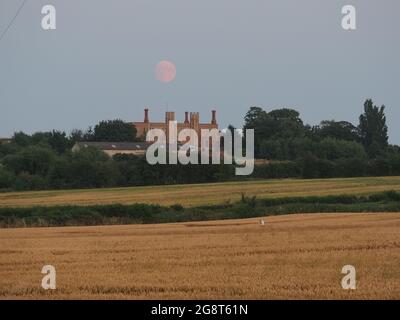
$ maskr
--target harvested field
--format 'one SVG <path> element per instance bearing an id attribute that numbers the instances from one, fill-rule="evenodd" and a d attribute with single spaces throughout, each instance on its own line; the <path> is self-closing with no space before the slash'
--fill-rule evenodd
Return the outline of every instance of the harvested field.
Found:
<path id="1" fill-rule="evenodd" d="M 266 224 L 261 226 L 258 219 L 233 220 L 154 225 L 12 229 L 0 229 L 0 299 L 30 298 L 39 299 L 201 299 L 377 299 L 400 299 L 400 213 L 346 214 L 341 213 L 276 216 L 265 218 Z M 57 289 L 51 292 L 41 289 L 41 267 L 47 264 L 55 265 L 57 272 Z M 341 288 L 341 268 L 348 264 L 355 266 L 357 271 L 357 290 L 347 292 Z"/>
<path id="2" fill-rule="evenodd" d="M 227 202 L 240 200 L 242 192 L 251 197 L 255 195 L 259 198 L 274 198 L 299 196 L 350 195 L 370 194 L 390 190 L 400 191 L 400 177 L 370 177 L 366 178 L 327 179 L 305 180 L 295 179 L 247 181 L 207 184 L 137 187 L 125 188 L 47 191 L 0 193 L 0 207 L 18 207 L 41 206 L 70 205 L 83 205 L 124 204 L 142 203 L 166 205 L 180 204 L 186 207 L 204 205 L 220 204 Z"/>

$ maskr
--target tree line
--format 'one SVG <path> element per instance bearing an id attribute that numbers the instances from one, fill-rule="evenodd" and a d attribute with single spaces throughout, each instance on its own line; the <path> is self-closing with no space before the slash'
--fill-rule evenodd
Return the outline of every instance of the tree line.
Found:
<path id="1" fill-rule="evenodd" d="M 388 144 L 388 130 L 385 113 L 385 106 L 377 107 L 370 98 L 364 102 L 364 112 L 360 115 L 358 126 L 346 121 L 325 120 L 316 126 L 305 125 L 296 110 L 290 109 L 279 109 L 268 112 L 258 107 L 251 107 L 245 116 L 244 129 L 255 129 L 255 157 L 258 158 L 271 160 L 270 166 L 258 167 L 255 176 L 320 178 L 331 177 L 345 177 L 381 175 L 400 175 L 400 150 L 399 146 Z"/>
<path id="2" fill-rule="evenodd" d="M 127 186 L 213 182 L 253 178 L 317 178 L 394 175 L 400 175 L 400 147 L 388 144 L 388 132 L 384 106 L 376 107 L 371 100 L 367 100 L 357 125 L 344 121 L 325 120 L 316 126 L 305 125 L 296 110 L 286 108 L 273 110 L 268 112 L 258 107 L 250 107 L 244 118 L 244 129 L 255 129 L 255 156 L 259 159 L 266 159 L 266 163 L 256 166 L 254 173 L 250 177 L 240 178 L 234 176 L 234 165 L 149 165 L 144 158 L 131 155 L 117 155 L 111 158 L 97 149 L 89 148 L 76 152 L 70 150 L 77 141 L 137 141 L 135 126 L 120 120 L 103 121 L 86 131 L 74 130 L 68 135 L 62 131 L 38 132 L 31 135 L 20 132 L 14 134 L 10 143 L 0 145 L 0 191 L 112 187 Z M 229 130 L 235 130 L 232 125 Z"/>

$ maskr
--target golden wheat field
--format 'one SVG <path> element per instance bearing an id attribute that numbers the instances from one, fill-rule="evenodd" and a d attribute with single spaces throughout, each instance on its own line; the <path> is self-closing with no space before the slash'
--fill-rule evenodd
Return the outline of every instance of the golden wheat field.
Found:
<path id="1" fill-rule="evenodd" d="M 400 299 L 400 213 L 375 213 L 371 214 L 314 214 L 265 217 L 266 225 L 261 225 L 258 219 L 215 221 L 177 224 L 17 229 L 0 229 L 0 299 L 34 298 L 39 299 L 251 299 Z M 57 290 L 49 291 L 41 290 L 41 268 L 47 264 L 55 265 L 57 273 Z M 357 270 L 357 289 L 352 291 L 341 289 L 341 267 L 352 264 Z"/>
<path id="2" fill-rule="evenodd" d="M 395 190 L 400 191 L 400 177 L 370 177 L 366 178 L 324 179 L 307 180 L 295 179 L 247 181 L 205 184 L 157 186 L 103 189 L 69 190 L 25 192 L 0 193 L 0 207 L 41 206 L 68 205 L 97 205 L 118 203 L 125 204 L 141 203 L 167 205 L 178 204 L 188 207 L 192 206 L 217 204 L 229 201 L 236 201 L 240 199 L 242 193 L 251 196 L 255 195 L 260 198 L 321 195 L 356 194 L 354 195 L 376 193 L 388 190 Z"/>

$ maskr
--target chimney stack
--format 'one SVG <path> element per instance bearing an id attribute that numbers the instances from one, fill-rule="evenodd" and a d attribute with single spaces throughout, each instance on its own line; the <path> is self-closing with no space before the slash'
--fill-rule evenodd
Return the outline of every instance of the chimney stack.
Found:
<path id="1" fill-rule="evenodd" d="M 212 110 L 212 117 L 211 124 L 216 124 L 217 123 L 216 118 L 216 110 Z"/>
<path id="2" fill-rule="evenodd" d="M 148 113 L 149 109 L 147 108 L 145 108 L 144 111 L 145 115 L 144 120 L 145 123 L 148 123 L 149 122 L 149 118 Z"/>
<path id="3" fill-rule="evenodd" d="M 187 124 L 189 123 L 189 112 L 185 112 L 185 119 L 184 123 Z"/>
<path id="4" fill-rule="evenodd" d="M 166 112 L 165 121 L 167 125 L 168 125 L 170 121 L 175 121 L 175 113 L 173 112 L 168 111 Z"/>

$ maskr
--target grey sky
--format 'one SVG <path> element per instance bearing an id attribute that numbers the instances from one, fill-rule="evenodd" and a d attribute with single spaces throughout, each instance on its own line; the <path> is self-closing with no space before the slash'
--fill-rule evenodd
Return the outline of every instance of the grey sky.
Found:
<path id="1" fill-rule="evenodd" d="M 400 1 L 396 0 L 289 0 L 63 0 L 29 0 L 0 44 L 0 136 L 9 136 L 15 131 L 22 130 L 29 133 L 37 130 L 85 128 L 101 120 L 120 118 L 129 121 L 143 121 L 143 107 L 150 106 L 150 120 L 163 120 L 166 108 L 176 111 L 177 120 L 182 120 L 184 111 L 199 111 L 202 123 L 210 120 L 210 109 L 217 108 L 219 124 L 224 127 L 230 123 L 241 127 L 244 114 L 252 104 L 266 108 L 293 107 L 300 111 L 305 123 L 316 124 L 324 119 L 347 120 L 357 123 L 365 99 L 370 97 L 378 104 L 386 104 L 391 142 L 400 144 L 400 127 L 396 122 L 400 117 L 400 34 Z M 177 79 L 169 85 L 155 80 L 154 69 L 159 60 L 171 60 L 177 66 Z M 45 31 L 41 29 L 41 7 L 51 3 L 57 8 L 57 31 Z M 357 7 L 357 31 L 344 31 L 341 27 L 341 6 L 351 4 Z M 14 15 L 22 0 L 0 0 L 0 33 Z"/>

